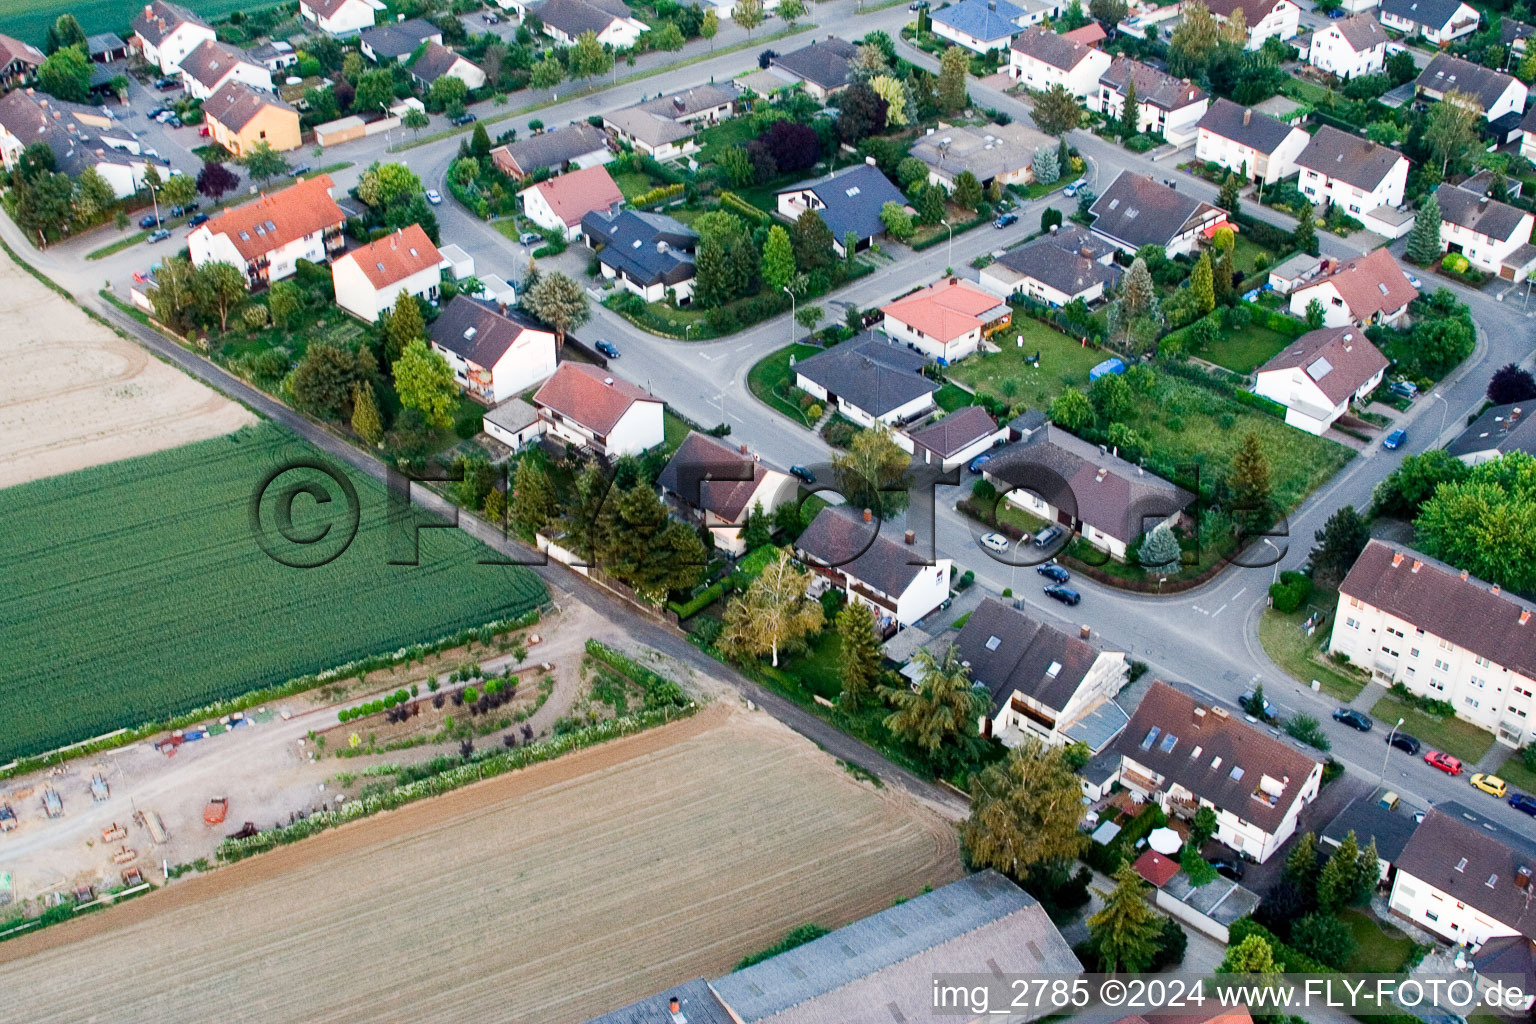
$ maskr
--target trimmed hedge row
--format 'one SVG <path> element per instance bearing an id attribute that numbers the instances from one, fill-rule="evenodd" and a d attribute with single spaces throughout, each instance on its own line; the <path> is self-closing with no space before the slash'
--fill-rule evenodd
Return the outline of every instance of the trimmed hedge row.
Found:
<path id="1" fill-rule="evenodd" d="M 666 606 L 677 615 L 680 621 L 690 618 L 724 596 L 726 589 L 726 580 L 722 579 L 706 587 L 686 602 L 669 601 Z"/>
<path id="2" fill-rule="evenodd" d="M 1091 867 L 1107 875 L 1113 875 L 1122 864 L 1130 860 L 1136 844 L 1154 829 L 1166 824 L 1166 814 L 1155 803 L 1150 803 L 1107 844 L 1091 843 L 1080 858 Z"/>
<path id="3" fill-rule="evenodd" d="M 681 195 L 685 192 L 685 186 L 681 184 L 669 184 L 652 189 L 633 198 L 630 202 L 631 207 L 638 209 L 656 205 Z"/>
<path id="4" fill-rule="evenodd" d="M 721 206 L 746 218 L 756 224 L 766 224 L 771 223 L 772 219 L 770 215 L 743 199 L 735 193 L 730 191 L 722 191 L 719 197 Z"/>

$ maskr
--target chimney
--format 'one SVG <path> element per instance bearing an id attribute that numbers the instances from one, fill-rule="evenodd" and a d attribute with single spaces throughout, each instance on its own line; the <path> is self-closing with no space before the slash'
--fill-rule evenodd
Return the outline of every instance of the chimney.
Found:
<path id="1" fill-rule="evenodd" d="M 153 19 L 153 12 L 152 5 L 146 4 L 144 8 L 144 16 L 146 20 Z"/>
<path id="2" fill-rule="evenodd" d="M 1207 713 L 1205 708 L 1198 706 L 1194 706 L 1192 716 L 1192 723 L 1194 728 L 1199 729 L 1203 724 L 1204 719 Z"/>
<path id="3" fill-rule="evenodd" d="M 1394 553 L 1392 559 L 1392 567 L 1396 568 L 1396 567 L 1400 566 L 1404 559 L 1403 553 Z"/>
<path id="4" fill-rule="evenodd" d="M 1501 587 L 1497 584 L 1493 584 L 1491 589 L 1491 593 L 1498 596 L 1501 592 Z"/>
<path id="5" fill-rule="evenodd" d="M 862 515 L 864 523 L 872 523 L 872 510 L 869 508 L 865 508 Z"/>
<path id="6" fill-rule="evenodd" d="M 1085 624 L 1080 627 L 1080 639 L 1085 640 L 1090 639 L 1091 633 L 1091 626 Z"/>
<path id="7" fill-rule="evenodd" d="M 871 156 L 865 157 L 865 163 L 870 166 L 876 166 L 877 164 L 875 157 Z"/>
<path id="8" fill-rule="evenodd" d="M 507 304 L 503 301 L 498 301 L 498 307 L 499 313 L 504 316 L 507 314 Z"/>
<path id="9" fill-rule="evenodd" d="M 1463 569 L 1460 573 L 1460 579 L 1463 581 L 1467 580 L 1469 576 L 1469 571 Z"/>
<path id="10" fill-rule="evenodd" d="M 1522 410 L 1518 405 L 1517 407 L 1512 408 L 1507 418 L 1507 423 L 1512 424 L 1518 421 L 1522 414 Z"/>
<path id="11" fill-rule="evenodd" d="M 669 1000 L 669 1010 L 672 1014 L 676 1014 L 680 1012 L 680 1001 L 678 997 L 672 996 Z"/>
<path id="12" fill-rule="evenodd" d="M 958 285 L 958 277 L 951 277 L 949 282 L 952 287 Z"/>
<path id="13" fill-rule="evenodd" d="M 743 443 L 739 445 L 739 453 L 744 455 L 748 453 L 748 444 Z"/>
<path id="14" fill-rule="evenodd" d="M 1528 623 L 1531 617 L 1531 612 L 1528 610 L 1522 610 L 1519 617 L 1519 621 L 1522 626 Z"/>
<path id="15" fill-rule="evenodd" d="M 905 545 L 911 546 L 915 544 L 915 531 L 910 529 L 905 531 L 904 538 Z"/>
<path id="16" fill-rule="evenodd" d="M 1243 116 L 1243 124 L 1245 127 L 1251 125 L 1252 112 L 1252 108 L 1245 108 Z"/>
<path id="17" fill-rule="evenodd" d="M 1416 573 L 1419 571 L 1423 563 L 1419 560 L 1414 560 L 1411 567 L 1411 572 Z"/>

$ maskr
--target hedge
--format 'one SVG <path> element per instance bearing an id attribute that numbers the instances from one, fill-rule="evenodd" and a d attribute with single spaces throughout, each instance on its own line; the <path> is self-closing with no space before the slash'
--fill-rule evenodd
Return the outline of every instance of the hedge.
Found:
<path id="1" fill-rule="evenodd" d="M 1150 803 L 1107 844 L 1091 843 L 1082 856 L 1082 860 L 1094 869 L 1111 876 L 1118 870 L 1121 865 L 1129 860 L 1137 842 L 1144 838 L 1154 829 L 1166 824 L 1166 814 L 1154 803 Z"/>
<path id="2" fill-rule="evenodd" d="M 719 197 L 721 206 L 741 215 L 756 224 L 769 224 L 772 220 L 770 215 L 743 199 L 735 193 L 730 191 L 723 191 Z"/>
<path id="3" fill-rule="evenodd" d="M 586 653 L 626 676 L 645 690 L 645 705 L 648 710 L 667 707 L 682 708 L 690 705 L 680 686 L 676 683 L 639 664 L 632 659 L 594 639 L 588 639 L 585 646 Z"/>
<path id="4" fill-rule="evenodd" d="M 724 596 L 726 589 L 726 580 L 720 580 L 704 588 L 691 598 L 685 602 L 667 601 L 667 607 L 677 615 L 680 621 L 690 618 Z"/>
<path id="5" fill-rule="evenodd" d="M 915 251 L 921 251 L 942 243 L 946 243 L 955 234 L 959 234 L 976 227 L 991 220 L 990 210 L 987 214 L 978 216 L 969 221 L 955 224 L 952 232 L 948 232 L 942 235 L 936 234 L 928 239 L 918 242 L 912 243 L 910 247 Z"/>
<path id="6" fill-rule="evenodd" d="M 634 208 L 638 209 L 659 204 L 683 194 L 685 190 L 685 186 L 681 184 L 668 184 L 650 190 L 637 196 L 630 200 L 630 205 Z"/>

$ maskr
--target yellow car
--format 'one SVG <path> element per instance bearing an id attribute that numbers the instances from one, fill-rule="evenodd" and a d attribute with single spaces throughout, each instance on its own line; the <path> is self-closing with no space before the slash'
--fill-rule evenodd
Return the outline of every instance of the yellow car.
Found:
<path id="1" fill-rule="evenodd" d="M 1473 787 L 1496 797 L 1503 798 L 1507 791 L 1507 783 L 1499 777 L 1489 774 L 1478 773 L 1471 776 L 1470 782 Z"/>

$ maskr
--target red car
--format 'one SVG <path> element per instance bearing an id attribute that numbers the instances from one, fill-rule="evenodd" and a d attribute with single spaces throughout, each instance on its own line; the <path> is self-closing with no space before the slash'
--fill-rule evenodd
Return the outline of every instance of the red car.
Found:
<path id="1" fill-rule="evenodd" d="M 1458 758 L 1442 752 L 1431 750 L 1424 758 L 1425 762 L 1431 766 L 1453 776 L 1459 775 L 1463 770 L 1462 762 Z"/>

